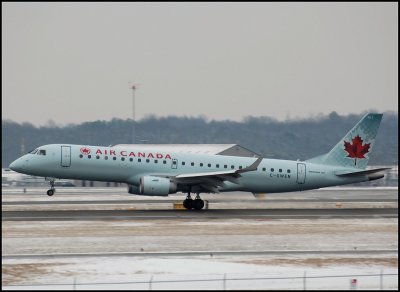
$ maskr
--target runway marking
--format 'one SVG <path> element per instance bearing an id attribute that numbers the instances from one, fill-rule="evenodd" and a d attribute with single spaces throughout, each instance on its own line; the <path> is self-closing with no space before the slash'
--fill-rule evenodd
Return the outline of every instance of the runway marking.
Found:
<path id="1" fill-rule="evenodd" d="M 306 254 L 325 255 L 334 254 L 336 255 L 341 254 L 345 255 L 358 254 L 365 254 L 369 255 L 374 254 L 398 254 L 398 249 L 392 249 L 390 250 L 314 250 L 282 250 L 260 251 L 245 251 L 247 250 L 239 251 L 186 251 L 156 252 L 120 252 L 98 253 L 69 253 L 47 254 L 26 254 L 6 255 L 2 255 L 3 259 L 37 258 L 69 257 L 107 257 L 114 256 L 112 257 L 127 256 L 163 256 L 163 257 L 167 256 L 171 257 L 176 256 L 213 256 L 234 255 L 238 256 L 247 255 L 302 255 Z"/>

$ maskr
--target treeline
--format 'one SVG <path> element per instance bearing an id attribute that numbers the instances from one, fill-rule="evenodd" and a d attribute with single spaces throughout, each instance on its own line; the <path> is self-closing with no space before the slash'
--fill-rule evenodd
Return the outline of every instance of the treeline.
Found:
<path id="1" fill-rule="evenodd" d="M 238 144 L 256 152 L 264 157 L 282 159 L 303 160 L 328 152 L 360 119 L 363 115 L 355 115 L 339 116 L 335 111 L 326 116 L 281 122 L 268 117 L 248 117 L 243 122 L 225 121 L 207 121 L 202 118 L 174 117 L 149 117 L 136 122 L 135 127 L 136 143 L 161 144 L 194 144 L 201 143 Z M 132 120 L 114 119 L 110 121 L 97 121 L 59 127 L 54 124 L 38 127 L 28 123 L 19 124 L 9 120 L 2 120 L 2 167 L 6 167 L 15 159 L 20 156 L 22 151 L 26 152 L 41 145 L 59 143 L 94 145 L 107 146 L 113 144 L 128 144 L 132 142 Z M 398 113 L 388 112 L 384 114 L 370 161 L 370 165 L 398 164 Z M 25 149 L 20 149 L 23 142 Z"/>

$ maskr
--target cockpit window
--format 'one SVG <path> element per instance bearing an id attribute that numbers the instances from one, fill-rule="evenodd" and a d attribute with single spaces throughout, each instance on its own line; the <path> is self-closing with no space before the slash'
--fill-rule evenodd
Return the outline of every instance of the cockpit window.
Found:
<path id="1" fill-rule="evenodd" d="M 37 154 L 40 155 L 46 155 L 46 150 L 39 150 Z"/>
<path id="2" fill-rule="evenodd" d="M 31 154 L 35 154 L 38 150 L 39 149 L 35 149 L 33 150 L 27 153 Z"/>

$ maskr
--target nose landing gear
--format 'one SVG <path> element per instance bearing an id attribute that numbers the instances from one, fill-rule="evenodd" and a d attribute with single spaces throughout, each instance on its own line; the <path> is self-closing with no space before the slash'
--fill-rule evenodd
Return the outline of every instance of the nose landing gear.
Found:
<path id="1" fill-rule="evenodd" d="M 50 180 L 50 184 L 51 188 L 47 191 L 47 195 L 49 196 L 53 196 L 55 192 L 55 189 L 54 184 L 55 184 L 54 180 Z"/>

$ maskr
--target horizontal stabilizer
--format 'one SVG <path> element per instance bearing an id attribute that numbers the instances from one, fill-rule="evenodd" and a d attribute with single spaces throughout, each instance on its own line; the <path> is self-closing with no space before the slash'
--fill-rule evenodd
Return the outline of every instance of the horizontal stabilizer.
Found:
<path id="1" fill-rule="evenodd" d="M 378 168 L 376 169 L 365 170 L 359 171 L 353 171 L 345 170 L 337 171 L 336 170 L 335 175 L 343 177 L 349 177 L 362 176 L 369 175 L 380 172 L 390 169 L 391 168 Z"/>

